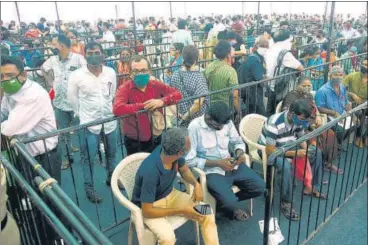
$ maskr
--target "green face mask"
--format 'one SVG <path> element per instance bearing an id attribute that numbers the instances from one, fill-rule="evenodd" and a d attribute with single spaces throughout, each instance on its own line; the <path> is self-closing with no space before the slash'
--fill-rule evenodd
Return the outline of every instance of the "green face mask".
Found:
<path id="1" fill-rule="evenodd" d="M 17 77 L 14 78 L 9 80 L 6 80 L 1 82 L 1 86 L 3 89 L 5 93 L 10 94 L 14 94 L 18 92 L 21 88 L 23 84 L 21 83 Z"/>

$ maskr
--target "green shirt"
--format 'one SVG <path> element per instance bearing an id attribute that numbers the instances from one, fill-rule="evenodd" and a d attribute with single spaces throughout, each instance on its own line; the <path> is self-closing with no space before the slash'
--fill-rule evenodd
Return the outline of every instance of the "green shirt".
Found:
<path id="1" fill-rule="evenodd" d="M 210 92 L 217 91 L 225 88 L 229 88 L 238 85 L 238 79 L 237 74 L 234 68 L 229 65 L 224 61 L 219 60 L 215 60 L 206 67 L 204 74 L 208 83 Z M 211 103 L 222 101 L 229 106 L 234 104 L 229 102 L 233 100 L 231 96 L 233 91 L 229 89 L 229 91 L 218 93 L 211 95 L 210 99 Z"/>
<path id="2" fill-rule="evenodd" d="M 351 92 L 355 94 L 364 100 L 367 100 L 368 98 L 368 90 L 367 83 L 366 81 L 363 85 L 362 81 L 363 75 L 361 72 L 353 72 L 346 76 L 344 80 L 343 81 L 343 85 L 347 88 L 348 92 Z"/>

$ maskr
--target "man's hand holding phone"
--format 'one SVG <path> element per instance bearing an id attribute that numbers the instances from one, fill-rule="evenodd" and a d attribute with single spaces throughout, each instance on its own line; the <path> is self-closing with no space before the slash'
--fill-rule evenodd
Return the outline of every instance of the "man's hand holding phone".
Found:
<path id="1" fill-rule="evenodd" d="M 196 206 L 195 204 L 193 205 L 188 205 L 187 207 L 183 208 L 183 212 L 182 212 L 184 216 L 188 219 L 201 222 L 205 217 L 205 216 L 196 211 L 194 207 Z"/>

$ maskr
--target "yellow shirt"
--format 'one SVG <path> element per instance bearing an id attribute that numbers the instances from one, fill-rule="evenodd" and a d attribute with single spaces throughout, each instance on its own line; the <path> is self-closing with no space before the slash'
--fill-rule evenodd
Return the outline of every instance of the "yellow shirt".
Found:
<path id="1" fill-rule="evenodd" d="M 343 81 L 344 86 L 347 88 L 348 92 L 351 92 L 355 94 L 364 100 L 367 100 L 368 98 L 368 88 L 367 83 L 366 81 L 363 85 L 362 80 L 362 76 L 364 75 L 360 72 L 353 72 L 346 76 L 344 80 Z"/>

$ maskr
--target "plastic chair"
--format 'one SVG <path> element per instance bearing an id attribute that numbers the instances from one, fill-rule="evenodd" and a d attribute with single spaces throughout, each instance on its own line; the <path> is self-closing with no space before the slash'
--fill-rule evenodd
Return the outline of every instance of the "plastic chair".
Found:
<path id="1" fill-rule="evenodd" d="M 264 180 L 266 181 L 267 167 L 267 163 L 268 157 L 266 151 L 266 147 L 257 143 L 262 131 L 263 126 L 267 118 L 261 115 L 257 114 L 249 114 L 242 119 L 240 123 L 239 128 L 240 135 L 244 141 L 248 146 L 249 152 L 250 158 L 251 156 L 252 161 L 258 163 L 262 165 L 263 169 Z M 271 181 L 271 199 L 272 201 L 273 189 L 273 182 L 274 172 L 273 170 Z M 258 151 L 259 149 L 262 153 L 262 156 L 259 156 Z"/>
<path id="2" fill-rule="evenodd" d="M 275 112 L 276 114 L 281 112 L 282 107 L 282 103 L 284 101 L 282 101 L 280 102 L 279 102 L 275 110 Z"/>
<path id="3" fill-rule="evenodd" d="M 199 177 L 202 189 L 203 195 L 203 201 L 206 203 L 210 204 L 211 207 L 215 216 L 216 212 L 216 203 L 217 203 L 216 199 L 212 196 L 208 190 L 207 185 L 206 175 L 204 171 L 200 169 L 195 167 L 196 168 L 192 168 L 193 172 L 195 172 Z M 253 199 L 251 199 L 250 202 L 250 216 L 253 216 Z M 240 190 L 237 186 L 233 185 L 232 187 L 232 191 L 237 194 Z M 246 155 L 246 163 L 249 168 L 251 163 L 250 159 L 248 155 Z"/>
<path id="4" fill-rule="evenodd" d="M 138 239 L 138 243 L 141 245 L 154 245 L 157 243 L 157 239 L 155 235 L 144 225 L 143 216 L 141 209 L 136 205 L 129 200 L 132 198 L 133 189 L 135 184 L 135 179 L 136 173 L 139 167 L 144 159 L 149 156 L 149 153 L 136 153 L 125 158 L 118 164 L 113 173 L 111 183 L 111 187 L 114 195 L 123 206 L 128 209 L 131 213 L 128 237 L 128 244 L 132 245 L 133 239 L 133 224 L 136 231 Z M 174 230 L 180 227 L 188 221 L 186 218 L 178 216 L 169 216 L 168 219 Z M 197 222 L 195 222 L 196 226 L 197 244 L 198 245 L 200 244 L 199 235 L 199 227 Z M 128 198 L 123 195 L 119 188 L 119 184 L 123 185 L 126 191 Z M 186 190 L 191 193 L 191 190 L 186 182 Z"/>

